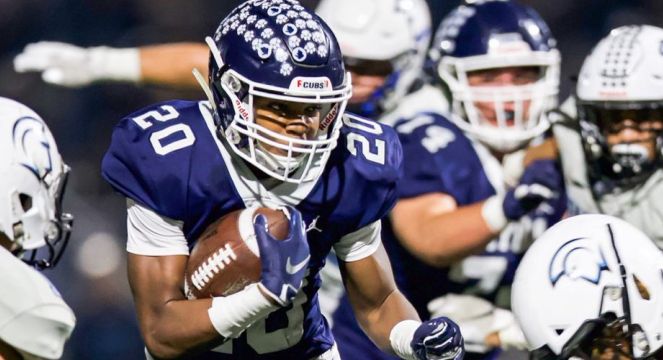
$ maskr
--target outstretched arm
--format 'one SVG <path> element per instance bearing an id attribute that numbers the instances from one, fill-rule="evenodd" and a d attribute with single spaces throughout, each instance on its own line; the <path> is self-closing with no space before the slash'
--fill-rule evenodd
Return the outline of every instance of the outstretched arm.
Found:
<path id="1" fill-rule="evenodd" d="M 421 260 L 432 266 L 447 266 L 471 254 L 482 251 L 488 242 L 495 236 L 499 229 L 491 229 L 483 214 L 485 201 L 465 206 L 458 206 L 453 197 L 443 193 L 428 193 L 416 197 L 399 200 L 390 215 L 392 225 L 400 241 L 407 250 Z"/>
<path id="2" fill-rule="evenodd" d="M 113 48 L 104 46 L 84 48 L 70 44 L 57 42 L 39 42 L 30 44 L 13 60 L 16 72 L 41 72 L 44 82 L 67 87 L 78 87 L 87 86 L 95 82 L 113 81 L 118 82 L 144 83 L 186 89 L 197 89 L 198 85 L 191 72 L 194 67 L 206 75 L 208 66 L 209 50 L 204 43 L 176 43 L 146 46 L 138 48 Z"/>
<path id="3" fill-rule="evenodd" d="M 538 159 L 532 161 L 526 168 L 517 185 L 503 194 L 494 195 L 485 200 L 466 205 L 459 205 L 451 195 L 439 192 L 428 193 L 413 197 L 399 200 L 389 216 L 399 241 L 414 255 L 431 266 L 447 266 L 474 253 L 482 251 L 490 240 L 507 226 L 509 222 L 518 220 L 545 202 L 558 196 L 563 192 L 563 184 L 560 172 L 555 161 L 551 159 Z"/>
<path id="4" fill-rule="evenodd" d="M 174 43 L 170 44 L 151 46 L 147 46 L 139 48 L 140 52 L 141 72 L 141 81 L 146 83 L 180 88 L 199 89 L 199 85 L 196 81 L 192 74 L 192 70 L 196 68 L 206 77 L 208 72 L 209 51 L 208 47 L 203 43 Z"/>

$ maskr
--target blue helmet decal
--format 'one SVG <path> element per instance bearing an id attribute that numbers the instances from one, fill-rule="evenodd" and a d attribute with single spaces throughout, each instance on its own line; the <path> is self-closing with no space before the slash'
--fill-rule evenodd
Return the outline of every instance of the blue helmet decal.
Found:
<path id="1" fill-rule="evenodd" d="M 587 281 L 596 285 L 600 282 L 602 271 L 610 271 L 604 256 L 599 246 L 587 238 L 582 237 L 570 240 L 565 243 L 556 251 L 551 260 L 549 267 L 549 278 L 553 287 L 565 276 L 574 281 L 579 279 Z"/>
<path id="2" fill-rule="evenodd" d="M 22 160 L 20 164 L 32 172 L 40 181 L 53 170 L 51 154 L 51 145 L 46 134 L 46 126 L 42 120 L 31 116 L 24 116 L 15 121 L 12 131 L 12 136 L 14 147 L 21 156 Z M 36 143 L 42 146 L 45 155 L 39 159 L 33 158 L 32 150 L 27 147 L 32 143 Z M 41 164 L 36 163 L 37 160 L 41 160 Z"/>
<path id="3" fill-rule="evenodd" d="M 434 40 L 433 55 L 439 57 L 444 56 L 465 57 L 489 54 L 492 46 L 514 42 L 527 45 L 531 51 L 548 51 L 556 47 L 556 43 L 547 25 L 535 10 L 512 1 L 498 0 L 489 0 L 472 4 L 461 5 L 444 18 L 438 29 Z"/>

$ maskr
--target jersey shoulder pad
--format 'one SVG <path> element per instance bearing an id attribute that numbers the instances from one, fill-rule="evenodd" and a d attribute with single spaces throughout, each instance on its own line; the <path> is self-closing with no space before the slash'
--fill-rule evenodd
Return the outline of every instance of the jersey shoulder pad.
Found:
<path id="1" fill-rule="evenodd" d="M 199 145 L 199 138 L 209 138 L 209 131 L 201 113 L 201 103 L 188 101 L 167 101 L 150 106 L 129 115 L 121 120 L 114 129 L 110 145 L 102 161 L 102 175 L 112 186 L 115 190 L 162 215 L 175 219 L 184 218 L 186 196 L 188 189 L 189 174 L 192 167 L 192 154 Z"/>
<path id="2" fill-rule="evenodd" d="M 451 195 L 460 203 L 470 202 L 479 190 L 489 193 L 493 191 L 485 173 L 484 167 L 472 142 L 454 123 L 441 114 L 435 113 L 422 113 L 410 119 L 403 119 L 394 125 L 403 146 L 404 162 L 404 176 L 399 185 L 399 197 L 413 197 L 428 193 L 439 192 Z"/>
<path id="3" fill-rule="evenodd" d="M 403 154 L 401 144 L 393 128 L 375 121 L 352 114 L 346 113 L 343 117 L 343 125 L 340 136 L 338 146 L 344 154 L 344 162 L 361 177 L 371 182 L 379 182 L 392 183 L 397 181 L 401 175 Z"/>
<path id="4" fill-rule="evenodd" d="M 409 159 L 420 156 L 429 157 L 443 158 L 447 161 L 456 162 L 465 162 L 467 157 L 475 154 L 475 150 L 471 141 L 454 123 L 445 116 L 439 113 L 425 112 L 416 115 L 410 118 L 405 118 L 398 121 L 393 125 L 396 131 L 404 149 L 407 148 L 406 157 Z"/>

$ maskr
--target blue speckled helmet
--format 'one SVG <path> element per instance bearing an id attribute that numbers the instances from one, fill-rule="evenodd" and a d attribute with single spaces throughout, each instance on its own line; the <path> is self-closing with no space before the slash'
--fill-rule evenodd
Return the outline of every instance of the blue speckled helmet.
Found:
<path id="1" fill-rule="evenodd" d="M 338 120 L 343 114 L 347 100 L 351 95 L 351 82 L 344 68 L 342 55 L 335 37 L 327 25 L 314 13 L 306 9 L 294 0 L 249 0 L 237 7 L 222 21 L 213 37 L 206 40 L 211 50 L 209 82 L 217 123 L 233 151 L 265 173 L 280 180 L 296 183 L 316 179 L 336 144 L 342 122 Z M 255 96 L 282 101 L 317 104 L 325 103 L 333 105 L 331 109 L 321 120 L 317 139 L 308 140 L 297 139 L 281 135 L 255 123 L 253 112 Z M 261 143 L 284 150 L 288 156 L 274 155 L 260 147 Z"/>

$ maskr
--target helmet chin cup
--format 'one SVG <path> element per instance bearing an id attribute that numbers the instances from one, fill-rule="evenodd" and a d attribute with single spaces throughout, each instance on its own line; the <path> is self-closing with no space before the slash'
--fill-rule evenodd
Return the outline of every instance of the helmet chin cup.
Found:
<path id="1" fill-rule="evenodd" d="M 295 157 L 291 157 L 274 154 L 265 149 L 259 142 L 256 151 L 256 159 L 264 166 L 280 173 L 288 174 L 288 175 L 298 169 L 307 156 L 303 154 Z"/>

